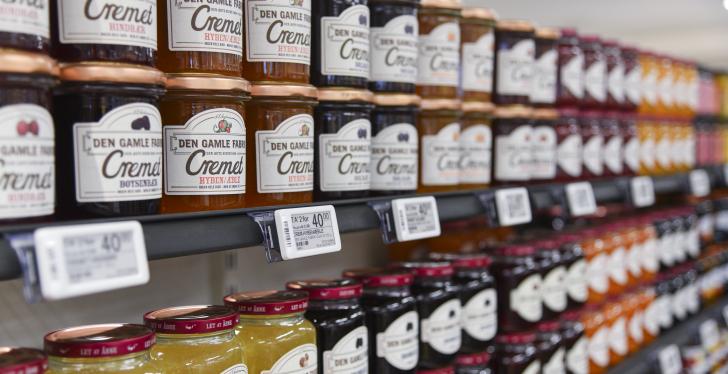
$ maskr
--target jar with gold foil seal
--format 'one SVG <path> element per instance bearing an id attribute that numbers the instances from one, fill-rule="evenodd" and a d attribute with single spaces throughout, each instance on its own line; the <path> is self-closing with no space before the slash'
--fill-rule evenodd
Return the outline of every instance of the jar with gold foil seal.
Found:
<path id="1" fill-rule="evenodd" d="M 493 72 L 494 48 L 495 38 L 494 34 L 495 20 L 495 14 L 490 9 L 482 8 L 464 8 L 461 13 L 462 17 L 461 24 L 461 78 L 462 100 L 471 101 L 491 102 Z"/>
<path id="2" fill-rule="evenodd" d="M 252 187 L 246 190 L 246 205 L 250 207 L 272 205 L 296 204 L 311 202 L 314 182 L 314 129 L 313 114 L 316 103 L 317 91 L 313 86 L 280 84 L 264 82 L 258 83 L 254 82 L 251 88 L 251 100 L 246 108 L 247 138 L 251 140 L 248 144 L 246 182 Z"/>
<path id="3" fill-rule="evenodd" d="M 45 373 L 48 367 L 48 360 L 46 354 L 41 350 L 29 348 L 5 347 L 0 347 L 0 373 L 13 374 L 41 374 Z"/>
<path id="4" fill-rule="evenodd" d="M 530 98 L 532 105 L 539 107 L 552 107 L 556 102 L 557 94 L 558 54 L 558 41 L 560 34 L 559 29 L 540 27 L 535 30 L 535 56 L 533 70 L 533 83 Z"/>
<path id="5" fill-rule="evenodd" d="M 461 189 L 469 189 L 484 188 L 489 185 L 491 177 L 491 159 L 493 138 L 492 133 L 492 114 L 494 107 L 491 103 L 467 101 L 462 103 L 463 114 L 460 141 L 459 183 Z"/>
<path id="6" fill-rule="evenodd" d="M 161 212 L 166 213 L 243 208 L 245 204 L 246 180 L 246 148 L 245 101 L 249 100 L 250 85 L 245 79 L 206 75 L 183 75 L 171 74 L 166 79 L 167 92 L 160 102 L 160 111 L 162 115 L 164 140 L 164 192 L 161 205 Z"/>
<path id="7" fill-rule="evenodd" d="M 460 68 L 461 12 L 460 0 L 422 0 L 418 14 L 419 28 L 419 43 L 417 94 L 425 99 L 433 98 L 454 99 L 458 98 L 459 72 Z"/>
<path id="8" fill-rule="evenodd" d="M 493 157 L 493 183 L 501 183 L 521 182 L 530 180 L 533 161 L 531 152 L 532 130 L 532 109 L 524 106 L 510 106 L 506 107 L 497 107 L 494 112 L 493 119 L 493 134 L 494 138 Z"/>
<path id="9" fill-rule="evenodd" d="M 421 111 L 418 121 L 418 127 L 420 138 L 419 148 L 420 152 L 420 180 L 417 192 L 423 193 L 456 190 L 459 182 L 460 142 L 461 120 L 462 114 L 460 101 L 449 99 L 423 99 L 420 105 Z"/>
<path id="10" fill-rule="evenodd" d="M 497 105 L 512 105 L 516 104 L 529 105 L 532 86 L 533 72 L 535 56 L 534 27 L 530 22 L 519 20 L 499 20 L 496 25 L 495 35 L 496 39 L 495 62 L 493 90 L 493 102 Z"/>

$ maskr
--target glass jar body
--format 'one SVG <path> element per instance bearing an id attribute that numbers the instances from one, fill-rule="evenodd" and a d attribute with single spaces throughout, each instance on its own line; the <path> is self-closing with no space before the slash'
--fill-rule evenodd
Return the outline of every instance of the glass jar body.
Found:
<path id="1" fill-rule="evenodd" d="M 193 335 L 158 334 L 156 343 L 151 351 L 152 360 L 165 372 L 179 372 L 203 374 L 210 371 L 219 372 L 234 369 L 241 369 L 245 367 L 243 350 L 236 338 L 233 329 L 217 333 Z"/>
<path id="2" fill-rule="evenodd" d="M 417 125 L 418 109 L 413 106 L 380 106 L 374 108 L 371 115 L 372 135 L 371 147 L 372 157 L 370 166 L 371 174 L 371 195 L 384 196 L 414 193 L 418 187 L 419 139 Z"/>
<path id="3" fill-rule="evenodd" d="M 431 369 L 445 366 L 452 362 L 461 346 L 462 339 L 461 320 L 461 305 L 459 297 L 460 288 L 448 278 L 417 279 L 412 287 L 412 292 L 417 301 L 417 307 L 420 320 L 420 343 L 418 369 L 426 368 Z"/>
<path id="4" fill-rule="evenodd" d="M 463 101 L 491 102 L 494 49 L 495 42 L 494 37 L 494 22 L 490 20 L 463 18 L 461 22 L 461 49 L 462 71 L 461 75 L 462 97 Z"/>
<path id="5" fill-rule="evenodd" d="M 101 372 L 108 372 L 128 374 L 162 374 L 165 372 L 155 362 L 151 360 L 150 351 L 145 351 L 124 356 L 102 358 L 66 358 L 51 356 L 49 358 L 49 369 L 45 374 L 63 374 L 67 373 L 90 374 L 95 374 Z"/>
<path id="6" fill-rule="evenodd" d="M 367 371 L 368 365 L 368 345 L 366 341 L 368 337 L 367 330 L 365 326 L 364 312 L 357 299 L 347 299 L 345 300 L 311 300 L 305 316 L 315 326 L 317 335 L 316 339 L 318 350 L 319 373 L 347 370 L 358 371 Z"/>
<path id="7" fill-rule="evenodd" d="M 417 192 L 422 193 L 452 191 L 458 189 L 459 177 L 460 145 L 459 140 L 461 129 L 461 112 L 453 110 L 423 110 L 418 119 L 418 130 L 420 138 L 419 148 L 420 180 Z"/>
<path id="8" fill-rule="evenodd" d="M 416 92 L 419 97 L 426 98 L 455 99 L 459 96 L 458 90 L 460 61 L 460 22 L 461 18 L 459 10 L 441 8 L 421 7 L 418 12 L 419 34 L 418 77 Z"/>
<path id="9" fill-rule="evenodd" d="M 460 136 L 459 189 L 472 189 L 487 188 L 491 180 L 492 168 L 491 164 L 493 135 L 492 137 L 492 122 L 488 113 L 472 112 L 465 112 L 462 118 L 462 126 Z"/>
<path id="10" fill-rule="evenodd" d="M 542 279 L 536 259 L 532 256 L 496 256 L 491 269 L 497 286 L 498 306 L 498 329 L 504 332 L 523 331 L 533 328 L 543 315 L 543 308 L 541 292 Z"/>
<path id="11" fill-rule="evenodd" d="M 369 1 L 369 6 L 371 17 L 370 42 L 370 76 L 368 86 L 371 91 L 375 92 L 408 93 L 412 94 L 416 92 L 418 52 L 418 22 L 417 18 L 418 8 L 416 1 L 406 0 L 380 1 Z"/>
<path id="12" fill-rule="evenodd" d="M 493 90 L 493 102 L 498 105 L 529 105 L 532 86 L 533 70 L 535 48 L 534 35 L 533 31 L 519 31 L 495 29 L 495 54 Z"/>
<path id="13" fill-rule="evenodd" d="M 493 162 L 493 182 L 503 184 L 515 182 L 522 182 L 530 180 L 533 161 L 531 150 L 531 137 L 533 128 L 531 120 L 527 118 L 500 118 L 496 117 L 493 121 L 493 128 L 494 142 L 492 158 Z"/>

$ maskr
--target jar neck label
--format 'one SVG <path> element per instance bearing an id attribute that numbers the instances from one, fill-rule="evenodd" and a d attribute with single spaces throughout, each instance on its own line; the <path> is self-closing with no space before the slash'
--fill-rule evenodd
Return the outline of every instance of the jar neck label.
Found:
<path id="1" fill-rule="evenodd" d="M 486 184 L 490 182 L 491 168 L 492 134 L 490 126 L 483 124 L 476 124 L 469 126 L 462 130 L 460 138 L 459 182 L 469 184 Z"/>
<path id="2" fill-rule="evenodd" d="M 174 0 L 167 0 L 168 46 L 170 51 L 189 51 L 225 53 L 241 56 L 243 48 L 242 41 L 243 26 L 242 22 L 243 12 L 243 0 L 238 0 L 211 2 L 193 2 Z"/>
<path id="3" fill-rule="evenodd" d="M 246 0 L 246 17 L 245 24 L 246 30 L 245 34 L 246 40 L 246 57 L 248 62 L 273 62 L 294 63 L 310 65 L 311 43 L 311 0 Z"/>
<path id="4" fill-rule="evenodd" d="M 318 372 L 317 367 L 317 348 L 315 344 L 304 344 L 294 348 L 278 359 L 269 370 L 265 370 L 261 371 L 261 374 L 315 374 Z"/>
<path id="5" fill-rule="evenodd" d="M 271 193 L 309 191 L 313 190 L 314 150 L 313 127 L 313 117 L 308 114 L 299 114 L 288 118 L 279 124 L 275 130 L 264 130 L 256 132 L 256 142 L 257 192 L 262 193 Z"/>
<path id="6" fill-rule="evenodd" d="M 459 149 L 460 123 L 450 123 L 442 128 L 436 135 L 422 135 L 422 183 L 425 185 L 456 185 L 459 181 Z"/>
<path id="7" fill-rule="evenodd" d="M 419 55 L 418 84 L 425 85 L 458 87 L 460 64 L 460 28 L 458 22 L 447 22 L 439 25 L 432 29 L 428 35 L 419 35 Z"/>
<path id="8" fill-rule="evenodd" d="M 372 27 L 370 31 L 371 35 L 371 58 L 370 81 L 378 81 L 408 83 L 413 84 L 417 82 L 418 40 L 418 22 L 416 17 L 412 15 L 401 15 L 391 19 L 382 27 Z"/>
<path id="9" fill-rule="evenodd" d="M 530 99 L 532 103 L 551 104 L 556 102 L 557 61 L 558 54 L 555 49 L 551 49 L 542 54 L 534 63 L 533 89 L 530 94 Z"/>
<path id="10" fill-rule="evenodd" d="M 383 129 L 372 138 L 371 147 L 372 154 L 371 163 L 371 190 L 413 190 L 417 188 L 418 150 L 418 136 L 417 129 L 412 124 L 404 123 L 397 123 Z"/>
<path id="11" fill-rule="evenodd" d="M 378 358 L 383 358 L 391 365 L 397 369 L 402 370 L 411 370 L 416 367 L 419 357 L 419 344 L 418 340 L 419 330 L 419 317 L 416 311 L 409 311 L 399 317 L 387 327 L 384 332 L 377 333 L 376 338 L 376 354 Z"/>
<path id="12" fill-rule="evenodd" d="M 50 36 L 49 13 L 49 0 L 35 0 L 33 1 L 9 1 L 3 2 L 0 6 L 0 32 L 4 32 L 33 35 L 48 39 Z"/>
<path id="13" fill-rule="evenodd" d="M 462 75 L 461 80 L 463 91 L 469 91 L 490 93 L 492 90 L 492 82 L 494 51 L 494 33 L 490 30 L 478 38 L 475 42 L 463 43 L 462 48 Z"/>
<path id="14" fill-rule="evenodd" d="M 517 42 L 510 48 L 498 49 L 496 91 L 497 95 L 530 96 L 532 88 L 533 69 L 535 52 L 535 44 L 533 39 L 525 39 Z"/>
<path id="15" fill-rule="evenodd" d="M 326 75 L 359 77 L 369 79 L 369 50 L 370 46 L 369 31 L 369 24 L 370 20 L 369 9 L 366 5 L 353 5 L 342 12 L 338 17 L 321 17 L 321 33 L 320 37 L 321 55 L 321 74 Z"/>
<path id="16" fill-rule="evenodd" d="M 349 191 L 370 190 L 370 173 L 369 164 L 371 157 L 370 145 L 371 141 L 371 124 L 369 119 L 356 119 L 341 127 L 336 134 L 319 134 L 319 183 L 321 191 Z"/>
<path id="17" fill-rule="evenodd" d="M 464 332 L 474 339 L 481 341 L 489 341 L 495 337 L 497 330 L 497 295 L 495 289 L 486 289 L 479 292 L 467 300 L 463 308 L 463 318 L 462 322 Z"/>
<path id="18" fill-rule="evenodd" d="M 442 354 L 454 354 L 460 349 L 462 340 L 461 317 L 462 311 L 460 301 L 458 298 L 447 301 L 439 306 L 427 317 L 421 320 L 421 341 L 430 345 L 436 351 Z"/>
<path id="19" fill-rule="evenodd" d="M 361 373 L 368 372 L 368 335 L 366 327 L 362 326 L 356 328 L 344 336 L 335 344 L 331 350 L 323 351 L 323 374 L 346 373 Z"/>

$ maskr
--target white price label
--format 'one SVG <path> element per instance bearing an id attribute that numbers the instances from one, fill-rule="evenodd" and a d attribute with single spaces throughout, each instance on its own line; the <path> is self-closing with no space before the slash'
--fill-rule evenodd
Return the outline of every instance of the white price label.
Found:
<path id="1" fill-rule="evenodd" d="M 699 327 L 699 332 L 702 345 L 704 349 L 709 351 L 716 347 L 720 342 L 720 334 L 718 324 L 714 319 L 709 319 L 701 323 Z"/>
<path id="2" fill-rule="evenodd" d="M 580 182 L 576 183 L 566 184 L 565 189 L 568 204 L 572 216 L 579 216 L 590 215 L 596 213 L 597 207 L 594 192 L 591 183 L 587 182 Z"/>
<path id="3" fill-rule="evenodd" d="M 340 251 L 342 246 L 336 214 L 333 205 L 324 205 L 298 208 L 280 209 L 275 211 L 274 215 L 281 256 L 285 260 L 293 259 Z"/>
<path id="4" fill-rule="evenodd" d="M 517 188 L 501 189 L 495 192 L 495 200 L 498 217 L 501 226 L 510 226 L 520 224 L 530 223 L 532 219 L 532 215 L 527 188 L 522 187 Z"/>
<path id="5" fill-rule="evenodd" d="M 691 191 L 693 195 L 699 197 L 703 197 L 709 195 L 711 191 L 710 179 L 708 173 L 704 170 L 698 169 L 690 172 L 689 176 L 689 180 Z"/>
<path id="6" fill-rule="evenodd" d="M 631 191 L 633 204 L 637 207 L 645 207 L 654 205 L 655 201 L 655 193 L 652 178 L 647 176 L 643 176 L 639 177 L 631 178 Z"/>
<path id="7" fill-rule="evenodd" d="M 441 232 L 438 209 L 435 198 L 431 196 L 408 198 L 391 200 L 392 209 L 397 239 L 400 241 L 408 241 L 440 236 Z"/>
<path id="8" fill-rule="evenodd" d="M 43 297 L 48 300 L 57 300 L 139 285 L 149 282 L 149 271 L 145 243 L 141 224 L 136 221 L 117 222 L 41 228 L 35 231 L 34 237 L 39 277 Z"/>
<path id="9" fill-rule="evenodd" d="M 661 350 L 658 354 L 658 360 L 660 369 L 662 374 L 678 374 L 682 373 L 683 368 L 681 354 L 679 349 L 677 345 L 671 344 Z"/>

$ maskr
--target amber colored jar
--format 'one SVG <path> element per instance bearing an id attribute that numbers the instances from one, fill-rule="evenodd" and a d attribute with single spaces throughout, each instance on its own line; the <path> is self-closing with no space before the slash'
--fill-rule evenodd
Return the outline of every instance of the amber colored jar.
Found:
<path id="1" fill-rule="evenodd" d="M 556 103 L 557 93 L 558 55 L 558 40 L 560 36 L 559 30 L 551 28 L 537 28 L 535 31 L 535 58 L 533 68 L 533 82 L 530 97 L 531 104 L 537 107 L 551 107 Z"/>
<path id="2" fill-rule="evenodd" d="M 64 62 L 102 61 L 107 62 L 139 64 L 154 67 L 157 59 L 157 1 L 147 0 L 131 0 L 121 5 L 106 1 L 96 3 L 75 1 L 62 1 L 50 1 L 51 42 L 52 56 L 58 60 Z"/>
<path id="3" fill-rule="evenodd" d="M 578 33 L 573 29 L 567 28 L 561 30 L 561 35 L 558 46 L 558 64 L 557 89 L 557 102 L 559 106 L 575 107 L 581 104 L 584 94 L 584 55 L 579 40 Z"/>
<path id="4" fill-rule="evenodd" d="M 529 105 L 533 82 L 533 74 L 535 55 L 534 26 L 528 22 L 517 20 L 502 20 L 497 22 L 495 34 L 496 44 L 493 89 L 493 102 L 498 105 Z"/>
<path id="5" fill-rule="evenodd" d="M 424 99 L 436 98 L 445 99 L 456 99 L 459 95 L 458 91 L 460 64 L 461 64 L 460 51 L 461 32 L 460 28 L 461 10 L 460 0 L 422 0 L 418 14 L 419 29 L 417 94 Z"/>
<path id="6" fill-rule="evenodd" d="M 587 264 L 587 281 L 589 288 L 587 303 L 593 305 L 598 304 L 605 300 L 609 285 L 609 276 L 607 266 L 609 259 L 609 254 L 607 253 L 606 246 L 599 232 L 594 229 L 590 229 L 582 231 L 582 236 L 583 240 L 581 244 Z"/>
<path id="7" fill-rule="evenodd" d="M 618 364 L 628 354 L 628 337 L 627 326 L 628 320 L 627 316 L 624 312 L 620 298 L 612 298 L 604 304 L 603 309 L 605 319 L 605 323 L 609 329 L 608 335 L 609 355 L 609 362 L 610 366 Z"/>
<path id="8" fill-rule="evenodd" d="M 454 190 L 458 188 L 459 178 L 460 146 L 461 116 L 462 118 L 461 104 L 459 100 L 439 99 L 423 99 L 420 106 L 421 111 L 418 121 L 418 129 L 420 137 L 419 151 L 420 173 L 420 181 L 418 187 L 418 192 L 423 193 Z"/>
<path id="9" fill-rule="evenodd" d="M 659 303 L 656 302 L 656 294 L 653 288 L 647 287 L 639 291 L 640 306 L 643 312 L 643 319 L 644 345 L 646 346 L 656 339 L 659 334 Z"/>
<path id="10" fill-rule="evenodd" d="M 151 68 L 124 64 L 98 63 L 83 63 L 62 65 L 60 76 L 63 82 L 55 92 L 54 106 L 66 110 L 55 110 L 54 115 L 57 137 L 56 162 L 59 179 L 65 181 L 57 185 L 58 210 L 67 215 L 126 216 L 158 213 L 162 193 L 162 119 L 157 107 L 158 101 L 164 92 L 163 85 L 164 76 L 160 71 Z"/>
<path id="11" fill-rule="evenodd" d="M 252 82 L 288 82 L 308 84 L 310 75 L 312 26 L 311 0 L 290 1 L 286 0 L 246 0 L 243 12 L 243 21 L 245 25 L 243 47 L 243 61 L 242 65 L 243 77 Z"/>
<path id="12" fill-rule="evenodd" d="M 417 0 L 369 0 L 369 9 L 371 14 L 370 31 L 370 65 L 369 88 L 372 92 L 415 93 L 415 85 L 417 81 L 418 55 L 418 39 Z"/>
<path id="13" fill-rule="evenodd" d="M 651 117 L 639 116 L 637 122 L 637 133 L 639 140 L 640 168 L 639 175 L 648 175 L 654 172 L 656 167 L 655 153 L 656 145 L 656 128 Z"/>
<path id="14" fill-rule="evenodd" d="M 470 189 L 485 188 L 490 184 L 491 176 L 491 162 L 493 138 L 492 133 L 492 112 L 494 108 L 492 104 L 485 102 L 463 102 L 462 107 L 463 112 L 461 133 L 459 142 L 460 146 L 459 181 L 460 189 Z"/>
<path id="15" fill-rule="evenodd" d="M 460 83 L 462 91 L 462 100 L 467 101 L 490 102 L 491 98 L 493 81 L 494 48 L 495 38 L 494 34 L 495 18 L 493 11 L 483 8 L 466 8 L 462 10 L 461 31 L 461 65 Z"/>
<path id="16" fill-rule="evenodd" d="M 637 351 L 641 348 L 644 341 L 644 323 L 643 319 L 644 315 L 641 303 L 640 295 L 637 291 L 633 291 L 624 295 L 621 299 L 621 305 L 623 314 L 627 319 L 627 354 L 631 354 Z"/>
<path id="17" fill-rule="evenodd" d="M 639 62 L 641 69 L 642 76 L 641 79 L 641 101 L 639 107 L 639 114 L 657 114 L 657 108 L 658 98 L 657 87 L 658 69 L 656 56 L 652 53 L 645 51 L 641 51 L 639 54 Z"/>
<path id="18" fill-rule="evenodd" d="M 557 162 L 556 175 L 555 179 L 560 182 L 566 182 L 576 180 L 581 177 L 583 168 L 582 156 L 583 150 L 583 145 L 578 113 L 577 109 L 571 108 L 564 108 L 559 110 L 559 116 L 554 127 L 557 135 L 557 149 L 556 154 Z"/>
<path id="19" fill-rule="evenodd" d="M 664 119 L 654 122 L 655 140 L 655 172 L 659 174 L 668 174 L 673 170 L 672 157 L 672 153 L 675 152 L 673 141 L 671 137 L 671 128 L 675 124 L 671 121 Z"/>
<path id="20" fill-rule="evenodd" d="M 640 142 L 638 134 L 636 120 L 633 114 L 629 113 L 622 113 L 620 116 L 620 125 L 623 141 L 623 159 L 624 163 L 623 168 L 623 174 L 627 176 L 633 176 L 639 174 L 640 164 Z"/>
<path id="21" fill-rule="evenodd" d="M 536 335 L 531 332 L 517 332 L 498 335 L 496 339 L 496 361 L 495 365 L 497 374 L 536 374 L 541 373 L 541 356 L 535 345 L 536 339 Z"/>
<path id="22" fill-rule="evenodd" d="M 674 75 L 675 73 L 672 60 L 671 58 L 665 55 L 656 55 L 657 69 L 658 73 L 657 80 L 657 95 L 658 99 L 657 106 L 657 113 L 663 115 L 675 115 L 677 111 L 674 88 Z"/>
<path id="23" fill-rule="evenodd" d="M 609 338 L 610 327 L 607 323 L 606 317 L 602 308 L 598 306 L 591 306 L 586 309 L 582 315 L 582 322 L 584 326 L 584 330 L 588 343 L 587 349 L 589 360 L 589 374 L 600 374 L 605 373 L 607 368 L 610 363 Z"/>
<path id="24" fill-rule="evenodd" d="M 622 51 L 615 40 L 604 40 L 602 44 L 606 63 L 607 94 L 605 106 L 610 109 L 617 110 L 622 109 L 626 109 L 624 86 L 625 66 L 622 55 Z"/>
<path id="25" fill-rule="evenodd" d="M 493 154 L 493 183 L 521 182 L 530 180 L 533 161 L 531 153 L 532 125 L 532 111 L 529 107 L 515 106 L 509 107 L 499 107 L 494 111 L 493 128 L 494 141 Z"/>
<path id="26" fill-rule="evenodd" d="M 368 195 L 370 185 L 371 129 L 370 116 L 373 108 L 371 92 L 363 90 L 331 88 L 318 90 L 319 104 L 315 109 L 314 198 L 317 201 L 336 199 L 364 197 Z"/>
<path id="27" fill-rule="evenodd" d="M 532 111 L 533 116 L 531 140 L 531 151 L 532 163 L 530 179 L 536 181 L 546 181 L 553 180 L 556 176 L 558 159 L 557 155 L 558 143 L 558 135 L 555 127 L 559 117 L 559 112 L 554 109 L 539 108 Z"/>
<path id="28" fill-rule="evenodd" d="M 592 111 L 585 111 L 580 113 L 580 125 L 583 144 L 583 171 L 582 176 L 586 178 L 597 178 L 604 175 L 604 135 L 601 124 L 600 112 Z"/>
<path id="29" fill-rule="evenodd" d="M 166 80 L 167 92 L 160 102 L 163 125 L 164 163 L 164 191 L 161 204 L 161 213 L 184 212 L 241 208 L 245 207 L 246 175 L 246 131 L 244 102 L 249 100 L 250 83 L 240 78 L 226 78 L 218 76 L 196 76 L 168 75 Z"/>
<path id="30" fill-rule="evenodd" d="M 498 300 L 498 331 L 523 331 L 534 327 L 543 317 L 543 305 L 541 292 L 542 278 L 536 255 L 536 248 L 528 245 L 512 245 L 498 248 L 493 251 L 493 262 L 491 269 L 496 281 Z"/>
<path id="31" fill-rule="evenodd" d="M 253 84 L 251 88 L 252 99 L 246 107 L 247 136 L 250 140 L 248 144 L 247 171 L 246 180 L 248 184 L 254 187 L 246 190 L 246 204 L 250 207 L 272 205 L 307 203 L 312 201 L 314 180 L 314 129 L 313 114 L 316 103 L 317 92 L 315 88 L 309 85 Z"/>
<path id="32" fill-rule="evenodd" d="M 659 269 L 659 264 L 658 241 L 657 232 L 649 216 L 644 216 L 639 219 L 640 221 L 638 232 L 642 255 L 641 254 L 642 273 L 641 282 L 646 283 L 652 282 L 655 278 Z"/>
<path id="33" fill-rule="evenodd" d="M 596 35 L 581 35 L 580 42 L 584 55 L 584 97 L 581 102 L 582 106 L 590 108 L 602 108 L 606 102 L 607 90 L 607 64 L 600 40 Z"/>
<path id="34" fill-rule="evenodd" d="M 637 49 L 630 47 L 622 47 L 621 52 L 624 65 L 624 86 L 625 102 L 624 109 L 628 111 L 635 111 L 640 105 L 642 98 L 642 70 Z"/>
<path id="35" fill-rule="evenodd" d="M 629 218 L 624 220 L 623 234 L 622 237 L 625 249 L 626 249 L 625 262 L 625 266 L 627 270 L 627 289 L 633 289 L 639 285 L 642 275 L 642 251 L 639 222 L 638 218 Z"/>
<path id="36" fill-rule="evenodd" d="M 29 348 L 0 347 L 0 372 L 10 374 L 32 374 L 30 373 L 43 374 L 48 368 L 48 360 L 46 354 L 41 350 Z"/>
<path id="37" fill-rule="evenodd" d="M 609 278 L 609 283 L 608 292 L 609 296 L 617 296 L 624 292 L 628 280 L 627 257 L 627 244 L 624 238 L 624 226 L 619 223 L 614 223 L 605 226 L 602 236 L 608 256 L 607 266 Z"/>
<path id="38" fill-rule="evenodd" d="M 48 53 L 50 42 L 50 29 L 49 6 L 48 2 L 42 1 L 8 1 L 3 4 L 3 14 L 0 18 L 0 47 L 22 50 L 33 52 Z"/>
<path id="39" fill-rule="evenodd" d="M 604 138 L 604 147 L 603 151 L 604 171 L 604 176 L 620 176 L 624 174 L 624 159 L 625 155 L 624 146 L 624 140 L 620 120 L 620 116 L 618 112 L 604 112 L 601 121 L 601 125 Z"/>

